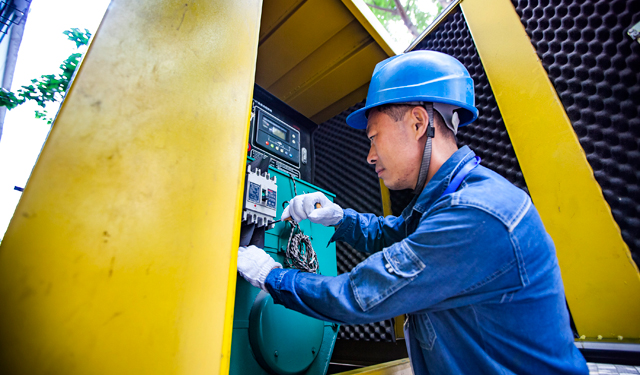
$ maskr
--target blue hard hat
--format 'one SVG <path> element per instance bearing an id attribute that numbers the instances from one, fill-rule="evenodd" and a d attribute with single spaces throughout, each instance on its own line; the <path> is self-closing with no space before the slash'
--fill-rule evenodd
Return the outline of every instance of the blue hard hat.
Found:
<path id="1" fill-rule="evenodd" d="M 406 53 L 389 58 L 377 64 L 370 83 L 365 106 L 349 115 L 346 120 L 348 125 L 357 129 L 365 129 L 367 125 L 367 116 L 368 110 L 384 104 L 397 103 L 425 102 L 448 104 L 458 108 L 459 126 L 467 125 L 476 119 L 479 111 L 475 108 L 474 89 L 474 83 L 466 68 L 455 58 L 439 52 L 421 50 Z"/>

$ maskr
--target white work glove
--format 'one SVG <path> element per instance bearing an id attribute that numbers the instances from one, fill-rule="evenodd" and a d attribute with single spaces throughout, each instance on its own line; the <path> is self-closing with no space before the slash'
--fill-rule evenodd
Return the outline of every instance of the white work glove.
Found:
<path id="1" fill-rule="evenodd" d="M 320 192 L 315 192 L 296 196 L 290 201 L 288 206 L 284 210 L 281 216 L 282 221 L 290 217 L 298 223 L 307 218 L 312 222 L 326 226 L 330 226 L 338 224 L 343 219 L 343 212 L 342 208 L 328 199 L 325 195 Z M 315 207 L 316 203 L 321 204 L 320 208 Z"/>
<path id="2" fill-rule="evenodd" d="M 282 265 L 274 260 L 262 249 L 253 245 L 246 247 L 239 247 L 237 266 L 239 274 L 252 285 L 268 292 L 264 284 L 267 276 L 273 268 L 282 268 Z"/>

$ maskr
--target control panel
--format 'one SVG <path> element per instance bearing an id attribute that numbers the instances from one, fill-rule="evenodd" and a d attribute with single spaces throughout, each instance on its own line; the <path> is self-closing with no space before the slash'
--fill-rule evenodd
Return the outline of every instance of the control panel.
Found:
<path id="1" fill-rule="evenodd" d="M 272 154 L 279 157 L 294 167 L 299 169 L 300 165 L 300 132 L 272 115 L 257 107 L 254 112 L 256 124 L 255 144 L 267 149 Z"/>
<path id="2" fill-rule="evenodd" d="M 313 122 L 278 99 L 259 86 L 255 84 L 251 121 L 248 155 L 255 159 L 265 158 L 267 156 L 271 157 L 270 165 L 284 172 L 288 175 L 313 183 L 315 158 L 312 139 L 313 133 L 318 126 Z"/>

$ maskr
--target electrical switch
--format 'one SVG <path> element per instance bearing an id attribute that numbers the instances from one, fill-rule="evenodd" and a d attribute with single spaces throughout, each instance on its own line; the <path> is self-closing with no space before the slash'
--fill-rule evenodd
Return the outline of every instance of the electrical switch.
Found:
<path id="1" fill-rule="evenodd" d="M 250 224 L 255 224 L 259 227 L 265 226 L 272 227 L 276 216 L 277 192 L 276 177 L 271 175 L 267 172 L 262 172 L 259 168 L 253 169 L 250 164 L 247 169 L 243 210 L 243 222 Z"/>

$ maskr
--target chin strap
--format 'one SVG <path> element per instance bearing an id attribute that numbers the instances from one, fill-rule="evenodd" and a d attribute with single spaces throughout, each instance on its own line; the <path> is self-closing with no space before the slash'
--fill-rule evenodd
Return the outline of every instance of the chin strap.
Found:
<path id="1" fill-rule="evenodd" d="M 413 193 L 417 195 L 421 193 L 425 185 L 426 180 L 429 168 L 432 150 L 432 139 L 435 134 L 435 129 L 433 125 L 433 103 L 425 103 L 425 107 L 428 113 L 428 116 L 427 139 L 424 150 L 417 183 L 415 189 L 414 187 Z"/>

